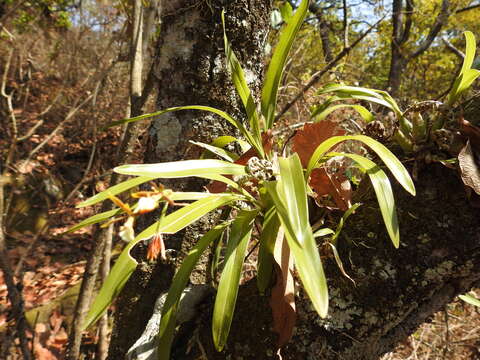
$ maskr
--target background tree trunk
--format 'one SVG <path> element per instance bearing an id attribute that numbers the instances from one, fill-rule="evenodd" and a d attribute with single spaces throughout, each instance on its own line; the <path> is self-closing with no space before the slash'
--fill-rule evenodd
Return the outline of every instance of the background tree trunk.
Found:
<path id="1" fill-rule="evenodd" d="M 409 62 L 413 59 L 423 54 L 432 44 L 435 39 L 442 29 L 447 23 L 451 12 L 449 0 L 442 0 L 439 12 L 431 26 L 427 35 L 414 49 L 408 50 L 406 45 L 409 41 L 413 24 L 413 14 L 415 10 L 415 5 L 414 0 L 406 0 L 404 5 L 404 0 L 392 0 L 392 22 L 391 57 L 390 68 L 387 89 L 393 97 L 398 97 L 402 81 L 402 76 Z"/>
<path id="2" fill-rule="evenodd" d="M 230 80 L 230 76 L 226 69 L 223 45 L 223 31 L 220 18 L 223 2 L 218 0 L 199 2 L 195 0 L 178 0 L 163 3 L 161 36 L 155 60 L 155 74 L 158 80 L 158 108 L 196 104 L 216 107 L 240 118 L 244 116 Z M 145 246 L 139 245 L 136 254 L 141 264 L 126 285 L 117 302 L 116 319 L 109 354 L 110 359 L 123 359 L 126 352 L 141 334 L 152 313 L 155 300 L 160 293 L 167 290 L 176 267 L 183 256 L 178 252 L 186 252 L 211 223 L 207 217 L 182 233 L 166 238 L 166 248 L 177 250 L 178 258 L 170 255 L 167 263 L 148 264 L 145 259 Z M 209 143 L 213 138 L 232 132 L 232 128 L 227 126 L 224 121 L 209 113 L 188 111 L 166 114 L 153 120 L 148 133 L 149 138 L 145 162 L 171 161 L 197 157 L 201 151 L 188 142 L 194 140 Z M 250 88 L 258 95 L 263 67 L 263 50 L 269 26 L 270 0 L 235 0 L 225 5 L 227 34 L 238 57 L 244 67 Z M 185 181 L 163 182 L 167 187 L 200 191 L 205 183 L 196 179 L 190 179 Z M 196 270 L 192 276 L 193 283 L 205 282 L 205 274 Z"/>

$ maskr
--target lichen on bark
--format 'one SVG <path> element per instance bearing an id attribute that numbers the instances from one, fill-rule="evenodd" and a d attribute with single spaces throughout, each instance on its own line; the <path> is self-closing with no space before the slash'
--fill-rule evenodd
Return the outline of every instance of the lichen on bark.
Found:
<path id="1" fill-rule="evenodd" d="M 470 206 L 460 180 L 455 172 L 440 165 L 427 167 L 420 175 L 416 184 L 417 196 L 413 198 L 395 184 L 394 189 L 400 219 L 401 245 L 398 250 L 393 248 L 384 227 L 375 197 L 370 198 L 350 217 L 337 244 L 347 272 L 356 282 L 356 286 L 342 275 L 331 258 L 324 259 L 329 289 L 330 301 L 329 316 L 321 320 L 301 288 L 296 297 L 298 319 L 292 340 L 282 351 L 283 359 L 345 359 L 350 360 L 375 359 L 390 350 L 457 295 L 467 291 L 480 280 L 480 224 L 478 220 L 478 211 Z M 272 347 L 275 343 L 275 336 L 270 330 L 271 318 L 268 301 L 251 290 L 256 284 L 247 284 L 241 288 L 227 350 L 218 355 L 212 347 L 208 347 L 207 355 L 209 359 L 241 358 L 246 359 L 263 359 L 274 358 Z M 202 345 L 211 345 L 208 318 L 200 329 Z M 237 347 L 237 343 L 243 344 L 241 348 Z"/>
<path id="2" fill-rule="evenodd" d="M 156 65 L 155 72 L 158 82 L 158 109 L 186 105 L 205 105 L 215 107 L 241 119 L 245 118 L 244 112 L 236 95 L 225 65 L 221 11 L 225 8 L 227 32 L 233 48 L 246 70 L 251 88 L 255 96 L 259 95 L 263 68 L 263 42 L 267 35 L 271 2 L 267 0 L 238 0 L 226 2 L 218 0 L 175 0 L 164 4 L 159 44 L 154 61 Z M 169 263 L 153 265 L 146 262 L 144 244 L 133 250 L 140 265 L 127 283 L 117 302 L 115 322 L 108 359 L 120 359 L 141 334 L 152 313 L 155 301 L 160 293 L 167 290 L 174 272 L 184 255 L 214 221 L 207 217 L 180 233 L 166 238 L 166 247 L 176 250 L 176 256 L 170 258 Z M 173 161 L 198 157 L 200 150 L 188 142 L 192 140 L 208 143 L 217 136 L 234 133 L 232 127 L 215 115 L 197 111 L 181 111 L 164 115 L 154 119 L 148 133 L 149 137 L 145 159 L 147 163 Z M 202 191 L 205 183 L 197 179 L 182 179 L 173 181 L 161 181 L 166 186 L 177 190 Z M 207 258 L 203 257 L 198 268 L 194 271 L 191 280 L 194 284 L 205 281 L 205 265 Z"/>

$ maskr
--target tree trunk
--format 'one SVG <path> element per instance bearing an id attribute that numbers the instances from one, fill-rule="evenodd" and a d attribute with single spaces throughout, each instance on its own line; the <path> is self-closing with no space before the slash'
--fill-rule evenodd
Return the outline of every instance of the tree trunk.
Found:
<path id="1" fill-rule="evenodd" d="M 431 26 L 427 35 L 414 49 L 409 51 L 405 45 L 409 40 L 413 23 L 414 4 L 414 0 L 405 0 L 405 6 L 403 0 L 392 0 L 392 25 L 393 29 L 391 43 L 391 59 L 388 83 L 388 90 L 393 97 L 398 97 L 402 80 L 402 75 L 409 62 L 421 55 L 430 47 L 435 39 L 442 29 L 447 24 L 450 14 L 450 4 L 449 0 L 442 0 L 440 10 Z"/>
<path id="2" fill-rule="evenodd" d="M 227 34 L 237 55 L 245 70 L 247 81 L 255 95 L 259 95 L 261 75 L 263 71 L 263 46 L 267 35 L 271 5 L 269 0 L 234 0 L 225 5 L 219 0 L 202 1 L 190 0 L 165 1 L 162 10 L 161 38 L 154 61 L 156 65 L 155 72 L 158 82 L 158 109 L 186 105 L 206 105 L 216 107 L 240 118 L 244 117 L 242 108 L 237 100 L 230 76 L 226 69 L 223 45 L 223 31 L 221 23 L 221 9 L 225 8 Z M 148 264 L 145 259 L 145 246 L 139 245 L 134 254 L 141 264 L 127 283 L 117 302 L 115 322 L 108 359 L 123 359 L 126 352 L 142 333 L 148 320 L 152 314 L 154 303 L 159 294 L 167 290 L 176 267 L 180 263 L 182 256 L 169 256 L 167 263 Z M 145 158 L 146 162 L 172 161 L 198 157 L 201 151 L 190 144 L 189 139 L 209 143 L 213 138 L 233 132 L 232 128 L 216 116 L 203 112 L 186 111 L 166 114 L 153 120 L 148 133 L 149 139 L 147 152 Z M 166 247 L 181 253 L 186 252 L 211 223 L 208 219 L 204 219 L 185 231 L 166 239 Z M 201 191 L 205 183 L 196 179 L 163 183 L 177 190 Z M 193 283 L 205 282 L 205 273 L 200 271 L 194 271 L 191 279 Z"/>
<path id="3" fill-rule="evenodd" d="M 388 80 L 388 85 L 387 90 L 393 97 L 397 98 L 399 94 L 401 83 L 403 73 L 404 73 L 406 62 L 402 55 L 400 46 L 394 41 L 392 41 L 391 46 L 391 58 L 389 75 Z"/>

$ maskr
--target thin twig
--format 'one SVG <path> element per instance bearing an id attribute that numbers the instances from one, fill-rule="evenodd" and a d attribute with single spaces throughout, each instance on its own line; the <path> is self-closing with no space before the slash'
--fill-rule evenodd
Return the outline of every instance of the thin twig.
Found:
<path id="1" fill-rule="evenodd" d="M 108 313 L 106 313 L 99 319 L 99 337 L 97 355 L 96 359 L 101 360 L 105 360 L 108 354 L 109 338 L 109 334 Z M 100 279 L 103 283 L 105 281 L 110 271 L 111 251 L 112 246 L 113 230 L 113 224 L 110 224 L 107 230 L 104 234 L 105 238 L 105 246 L 103 254 L 103 260 L 100 273 Z"/>
<path id="2" fill-rule="evenodd" d="M 345 56 L 361 41 L 383 20 L 385 16 L 367 29 L 363 34 L 348 47 L 343 49 L 336 57 L 321 70 L 314 74 L 309 81 L 295 97 L 288 103 L 282 108 L 280 112 L 276 115 L 275 120 L 277 120 L 287 112 L 305 93 L 307 91 L 320 80 L 323 75 L 329 71 Z"/>
<path id="3" fill-rule="evenodd" d="M 56 127 L 47 137 L 30 152 L 27 158 L 27 163 L 31 160 L 34 154 L 35 154 L 40 150 L 59 132 L 69 120 L 71 120 L 78 110 L 79 110 L 89 102 L 93 96 L 93 94 L 90 94 L 77 106 L 70 110 L 67 115 Z"/>
<path id="4" fill-rule="evenodd" d="M 30 255 L 31 251 L 41 237 L 42 235 L 46 233 L 49 227 L 49 226 L 47 222 L 35 235 L 33 239 L 22 256 L 19 260 L 15 269 L 14 276 L 19 277 L 23 269 L 23 262 L 24 264 L 26 257 L 27 259 Z"/>
<path id="5" fill-rule="evenodd" d="M 12 308 L 13 317 L 15 318 L 16 327 L 22 353 L 24 359 L 29 360 L 32 358 L 31 357 L 27 335 L 28 325 L 25 316 L 23 296 L 20 289 L 22 288 L 22 283 L 21 279 L 16 283 L 6 248 L 4 226 L 3 222 L 4 212 L 4 185 L 0 183 L 0 268 L 3 272 L 5 283 L 7 287 L 8 295 Z"/>
<path id="6" fill-rule="evenodd" d="M 445 305 L 444 309 L 445 327 L 445 345 L 443 351 L 443 356 L 445 357 L 447 354 L 449 350 L 450 344 L 450 335 L 449 322 L 448 305 Z"/>
<path id="7" fill-rule="evenodd" d="M 462 60 L 465 58 L 465 54 L 460 50 L 453 45 L 449 40 L 444 37 L 442 37 L 442 40 L 443 42 L 446 46 L 448 50 L 449 50 L 458 57 Z"/>
<path id="8" fill-rule="evenodd" d="M 28 130 L 26 134 L 18 138 L 18 142 L 24 141 L 30 138 L 41 125 L 43 125 L 44 121 L 42 120 L 40 120 Z"/>
<path id="9" fill-rule="evenodd" d="M 18 130 L 17 123 L 13 107 L 12 98 L 12 93 L 8 94 L 6 92 L 6 86 L 8 74 L 11 62 L 13 55 L 14 49 L 12 48 L 9 53 L 5 67 L 0 92 L 2 97 L 4 97 L 7 104 L 7 109 L 10 116 L 11 124 L 11 129 L 12 133 L 10 134 L 11 138 L 10 148 L 7 155 L 5 162 L 5 169 L 9 166 L 13 159 L 17 143 L 18 134 Z"/>
<path id="10" fill-rule="evenodd" d="M 92 148 L 88 163 L 83 173 L 83 174 L 82 178 L 72 190 L 65 198 L 65 202 L 67 202 L 72 197 L 73 197 L 80 188 L 86 181 L 88 177 L 88 175 L 93 164 L 93 161 L 95 156 L 97 144 L 97 124 L 96 119 L 97 118 L 93 117 L 93 133 L 92 131 L 93 143 Z M 93 101 L 91 102 L 95 103 L 97 91 L 96 91 L 92 94 L 94 94 Z"/>

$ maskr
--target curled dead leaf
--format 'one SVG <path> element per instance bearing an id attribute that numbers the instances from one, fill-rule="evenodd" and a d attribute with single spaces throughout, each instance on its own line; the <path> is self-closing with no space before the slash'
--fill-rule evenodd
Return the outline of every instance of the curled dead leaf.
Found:
<path id="1" fill-rule="evenodd" d="M 306 123 L 302 129 L 298 130 L 293 138 L 293 151 L 299 155 L 302 165 L 306 167 L 310 158 L 318 146 L 324 141 L 333 136 L 346 134 L 344 130 L 338 128 L 338 123 L 324 120 L 316 123 Z"/>
<path id="2" fill-rule="evenodd" d="M 277 344 L 279 348 L 285 345 L 291 339 L 296 320 L 295 289 L 293 270 L 294 263 L 287 242 L 285 238 L 283 229 L 279 229 L 274 251 L 276 282 L 271 292 L 270 305 L 272 309 L 273 323 L 273 329 L 278 335 L 278 339 Z"/>
<path id="3" fill-rule="evenodd" d="M 473 189 L 474 192 L 478 195 L 480 195 L 480 166 L 475 158 L 475 154 L 468 139 L 467 143 L 460 152 L 458 156 L 460 171 L 462 180 L 465 185 Z"/>
<path id="4" fill-rule="evenodd" d="M 329 174 L 326 168 L 322 167 L 313 170 L 310 177 L 309 184 L 317 196 L 316 200 L 317 204 L 321 205 L 321 198 L 328 195 L 332 197 L 336 205 L 340 210 L 345 211 L 351 206 L 352 190 L 351 184 L 341 170 L 334 174 Z"/>
<path id="5" fill-rule="evenodd" d="M 467 137 L 470 141 L 471 146 L 474 151 L 480 154 L 480 127 L 476 126 L 472 124 L 468 121 L 462 118 L 459 119 L 460 127 L 460 131 L 463 136 Z"/>

